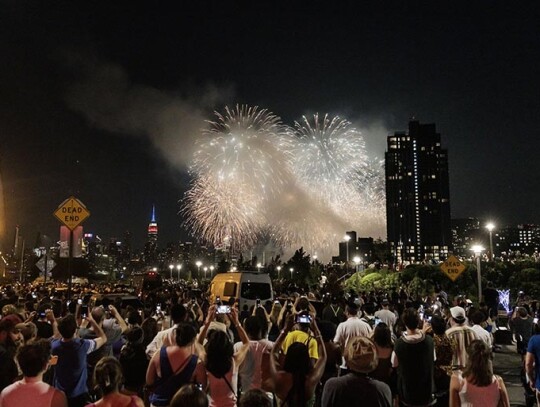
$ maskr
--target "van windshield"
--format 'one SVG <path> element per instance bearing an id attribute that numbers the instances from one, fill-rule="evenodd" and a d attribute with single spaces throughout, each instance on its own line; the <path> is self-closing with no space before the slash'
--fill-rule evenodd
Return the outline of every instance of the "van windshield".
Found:
<path id="1" fill-rule="evenodd" d="M 248 283 L 242 283 L 241 290 L 241 297 L 251 300 L 259 299 L 263 300 L 271 298 L 271 293 L 270 284 L 264 283 L 246 282 Z"/>

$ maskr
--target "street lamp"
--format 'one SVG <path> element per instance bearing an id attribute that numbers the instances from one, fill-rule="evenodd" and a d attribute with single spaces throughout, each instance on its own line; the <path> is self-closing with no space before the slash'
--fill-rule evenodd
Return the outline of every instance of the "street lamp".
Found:
<path id="1" fill-rule="evenodd" d="M 355 256 L 353 259 L 354 264 L 355 262 L 356 268 L 356 272 L 360 271 L 358 270 L 360 262 L 361 262 L 361 258 L 359 256 Z"/>
<path id="2" fill-rule="evenodd" d="M 202 266 L 202 262 L 200 261 L 198 261 L 195 263 L 198 269 L 198 276 L 200 272 L 200 267 Z"/>
<path id="3" fill-rule="evenodd" d="M 215 266 L 210 266 L 211 277 L 213 275 L 214 267 Z"/>
<path id="4" fill-rule="evenodd" d="M 291 267 L 289 270 L 291 274 L 291 281 L 293 279 L 293 275 L 294 269 Z"/>
<path id="5" fill-rule="evenodd" d="M 206 266 L 203 268 L 204 272 L 204 276 L 206 280 L 207 274 L 208 266 L 207 268 Z"/>
<path id="6" fill-rule="evenodd" d="M 282 267 L 281 266 L 277 266 L 276 268 L 278 276 L 278 281 L 280 277 L 280 271 Z"/>
<path id="7" fill-rule="evenodd" d="M 174 265 L 170 264 L 169 266 L 170 272 L 170 278 L 172 282 L 173 277 L 172 272 L 173 274 Z"/>
<path id="8" fill-rule="evenodd" d="M 346 268 L 348 271 L 349 255 L 349 242 L 351 238 L 352 237 L 347 234 L 344 237 L 344 239 L 346 243 Z"/>
<path id="9" fill-rule="evenodd" d="M 258 273 L 260 273 L 260 270 L 262 266 L 262 265 L 260 262 L 258 263 L 257 264 Z"/>
<path id="10" fill-rule="evenodd" d="M 483 246 L 479 245 L 473 245 L 471 249 L 474 253 L 476 257 L 477 261 L 477 268 L 478 290 L 478 301 L 480 304 L 482 295 L 481 278 L 481 252 L 485 250 Z"/>
<path id="11" fill-rule="evenodd" d="M 177 268 L 178 276 L 178 282 L 180 279 L 180 271 L 182 267 L 182 266 L 183 265 L 179 264 L 175 267 Z"/>
<path id="12" fill-rule="evenodd" d="M 492 232 L 495 227 L 495 225 L 491 222 L 490 222 L 486 224 L 486 228 L 489 232 L 489 239 L 490 247 L 489 258 L 491 262 L 493 259 L 493 247 Z"/>

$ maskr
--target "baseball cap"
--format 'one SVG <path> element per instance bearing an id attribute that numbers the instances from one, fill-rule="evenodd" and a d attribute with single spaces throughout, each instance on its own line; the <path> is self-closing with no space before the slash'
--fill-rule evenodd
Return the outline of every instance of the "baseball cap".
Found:
<path id="1" fill-rule="evenodd" d="M 465 321 L 466 317 L 466 315 L 465 311 L 462 307 L 456 306 L 455 306 L 450 309 L 451 316 L 458 322 L 462 322 Z"/>

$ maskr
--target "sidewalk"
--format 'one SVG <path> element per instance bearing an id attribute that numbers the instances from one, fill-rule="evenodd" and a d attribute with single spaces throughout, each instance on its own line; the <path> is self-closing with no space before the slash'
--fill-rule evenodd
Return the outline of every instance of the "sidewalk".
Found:
<path id="1" fill-rule="evenodd" d="M 509 394 L 510 401 L 510 405 L 517 407 L 526 406 L 524 392 L 520 377 L 521 360 L 520 355 L 517 354 L 515 345 L 501 345 L 502 349 L 494 353 L 493 368 L 494 366 L 494 373 L 499 375 L 503 378 Z"/>

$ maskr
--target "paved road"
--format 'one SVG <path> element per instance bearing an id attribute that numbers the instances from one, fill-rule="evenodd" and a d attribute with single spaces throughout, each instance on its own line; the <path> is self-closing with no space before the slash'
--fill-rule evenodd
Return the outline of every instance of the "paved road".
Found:
<path id="1" fill-rule="evenodd" d="M 509 394 L 511 406 L 525 406 L 524 388 L 523 389 L 520 377 L 520 370 L 521 360 L 520 356 L 516 353 L 516 349 L 515 345 L 502 345 L 502 349 L 494 353 L 494 372 L 503 378 Z"/>

